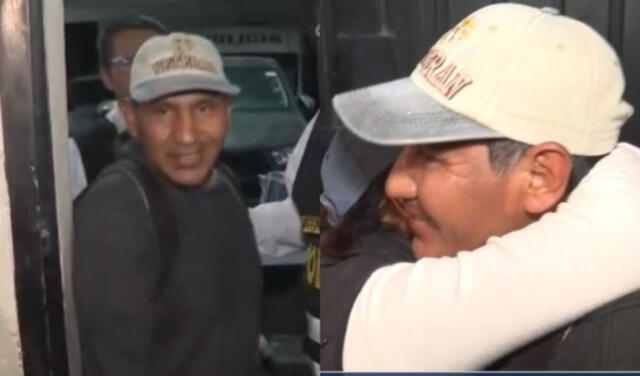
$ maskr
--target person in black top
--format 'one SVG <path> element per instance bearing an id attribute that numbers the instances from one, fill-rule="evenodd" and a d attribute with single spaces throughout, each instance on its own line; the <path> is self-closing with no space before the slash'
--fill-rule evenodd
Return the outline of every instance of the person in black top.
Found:
<path id="1" fill-rule="evenodd" d="M 75 205 L 74 291 L 77 304 L 84 370 L 86 376 L 251 375 L 257 368 L 261 294 L 261 268 L 248 213 L 226 168 L 217 162 L 228 127 L 232 98 L 240 89 L 226 80 L 218 51 L 209 40 L 193 35 L 177 33 L 150 38 L 137 53 L 132 67 L 131 102 L 122 108 L 133 140 L 125 146 L 121 158 L 103 172 Z"/>
<path id="2" fill-rule="evenodd" d="M 320 328 L 320 357 L 322 370 L 341 370 L 343 342 L 351 307 L 358 293 L 369 276 L 380 267 L 397 262 L 415 260 L 403 229 L 402 222 L 384 195 L 384 184 L 391 164 L 397 155 L 398 148 L 389 148 L 365 143 L 345 129 L 339 129 L 335 134 L 323 160 L 321 172 L 323 190 L 320 200 L 324 210 L 322 235 L 320 239 L 321 258 L 320 267 L 323 283 L 320 293 L 321 298 L 320 313 L 322 324 Z"/>
<path id="3" fill-rule="evenodd" d="M 321 273 L 323 277 L 323 285 L 321 291 L 321 315 L 323 322 L 321 329 L 321 370 L 342 370 L 342 356 L 344 337 L 351 308 L 361 288 L 372 273 L 380 267 L 400 262 L 411 262 L 415 261 L 405 228 L 384 194 L 384 186 L 389 170 L 388 168 L 375 178 L 359 199 L 344 215 L 340 222 L 335 226 L 328 228 L 321 237 Z"/>

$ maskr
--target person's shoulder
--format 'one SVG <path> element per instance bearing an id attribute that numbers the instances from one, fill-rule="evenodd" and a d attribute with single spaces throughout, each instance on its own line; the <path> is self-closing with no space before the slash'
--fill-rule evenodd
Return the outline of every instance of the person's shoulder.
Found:
<path id="1" fill-rule="evenodd" d="M 239 191 L 240 184 L 236 176 L 231 168 L 227 165 L 221 162 L 217 162 L 214 171 L 214 173 L 219 175 L 224 183 L 230 186 L 230 187 Z"/>
<path id="2" fill-rule="evenodd" d="M 562 334 L 562 338 L 554 350 L 554 354 L 548 369 L 573 370 L 619 370 L 638 369 L 640 365 L 640 357 L 638 357 L 638 349 L 640 345 L 640 337 L 636 334 L 640 328 L 640 289 L 603 306 L 580 319 L 566 328 Z"/>
<path id="3" fill-rule="evenodd" d="M 415 261 L 408 242 L 401 239 L 399 235 L 382 229 L 364 235 L 351 245 L 343 257 L 337 257 L 323 251 L 321 262 L 321 274 L 325 276 L 322 288 L 327 295 L 337 295 L 341 296 L 349 295 L 353 300 L 365 283 L 374 272 L 383 267 L 400 262 L 411 262 Z M 349 291 L 342 291 L 347 286 Z"/>
<path id="4" fill-rule="evenodd" d="M 96 115 L 94 108 L 80 108 L 69 113 L 69 128 L 70 136 L 74 138 L 93 137 L 114 137 L 117 133 L 115 125 L 103 116 Z"/>
<path id="5" fill-rule="evenodd" d="M 572 342 L 568 340 L 578 340 L 578 343 L 585 338 L 599 338 L 603 344 L 618 347 L 622 344 L 627 343 L 625 338 L 634 337 L 633 343 L 640 344 L 640 337 L 636 337 L 637 329 L 640 329 L 640 289 L 606 304 L 586 315 L 572 324 L 567 332 L 566 339 L 563 343 L 564 346 L 569 346 Z M 604 338 L 609 338 L 611 341 L 604 341 Z M 640 366 L 640 358 L 638 358 L 638 366 Z"/>
<path id="6" fill-rule="evenodd" d="M 353 243 L 345 253 L 344 257 L 338 257 L 328 253 L 323 253 L 323 258 L 322 265 L 324 273 L 333 275 L 337 279 L 348 279 L 353 281 L 363 283 L 373 272 L 382 267 L 399 262 L 409 262 L 414 261 L 410 247 L 407 242 L 403 242 L 398 235 L 382 229 L 369 233 L 363 235 Z"/>
<path id="7" fill-rule="evenodd" d="M 609 318 L 614 316 L 619 313 L 626 311 L 627 312 L 631 311 L 638 312 L 640 311 L 640 289 L 633 292 L 606 304 L 585 316 L 581 321 L 586 323 Z M 636 325 L 640 326 L 640 314 L 635 321 Z"/>
<path id="8" fill-rule="evenodd" d="M 242 192 L 240 183 L 230 167 L 225 164 L 221 162 L 217 162 L 214 171 L 214 185 L 223 186 L 227 188 L 226 192 L 232 196 L 244 209 L 245 207 L 245 202 L 242 195 Z"/>
<path id="9" fill-rule="evenodd" d="M 78 199 L 74 201 L 73 221 L 74 225 L 74 248 L 78 267 L 83 270 L 91 269 L 97 264 L 117 263 L 149 252 L 153 252 L 156 245 L 153 224 L 145 194 L 132 177 L 128 175 L 127 171 L 112 165 L 105 169 Z M 110 255 L 111 259 L 105 260 L 106 255 Z"/>
<path id="10" fill-rule="evenodd" d="M 358 254 L 361 259 L 359 262 L 365 262 L 372 266 L 380 267 L 399 262 L 414 262 L 415 258 L 412 252 L 411 246 L 406 238 L 397 232 L 383 228 L 363 235 L 353 244 L 354 252 Z"/>
<path id="11" fill-rule="evenodd" d="M 80 197 L 74 201 L 74 209 L 77 214 L 87 210 L 94 211 L 98 208 L 125 208 L 129 207 L 134 208 L 138 206 L 146 206 L 145 199 L 145 195 L 142 186 L 137 181 L 133 173 L 123 166 L 122 163 L 117 161 L 106 168 L 91 184 Z"/>

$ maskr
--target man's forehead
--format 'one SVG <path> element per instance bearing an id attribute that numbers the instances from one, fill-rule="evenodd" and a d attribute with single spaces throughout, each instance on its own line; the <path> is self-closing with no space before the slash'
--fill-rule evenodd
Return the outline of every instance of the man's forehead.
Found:
<path id="1" fill-rule="evenodd" d="M 127 28 L 120 30 L 113 35 L 116 36 L 123 36 L 125 35 L 130 37 L 135 35 L 138 36 L 138 35 L 143 36 L 150 36 L 159 35 L 160 33 L 156 30 L 150 28 L 140 27 L 130 27 L 132 28 Z"/>
<path id="2" fill-rule="evenodd" d="M 211 100 L 226 100 L 230 99 L 230 96 L 218 92 L 206 91 L 186 91 L 184 92 L 174 93 L 156 99 L 150 102 L 144 103 L 142 104 L 148 104 L 152 105 L 159 104 L 182 104 L 186 103 L 199 102 Z"/>
<path id="3" fill-rule="evenodd" d="M 466 141 L 450 142 L 438 143 L 418 144 L 410 145 L 407 147 L 418 148 L 422 150 L 429 151 L 436 153 L 451 151 L 462 150 L 472 146 L 488 146 L 489 141 L 485 140 L 473 140 L 471 141 Z"/>
<path id="4" fill-rule="evenodd" d="M 139 28 L 133 28 L 129 29 L 126 29 L 119 31 L 113 35 L 112 42 L 112 48 L 122 48 L 129 47 L 137 50 L 147 39 L 160 34 L 156 31 L 151 29 Z"/>

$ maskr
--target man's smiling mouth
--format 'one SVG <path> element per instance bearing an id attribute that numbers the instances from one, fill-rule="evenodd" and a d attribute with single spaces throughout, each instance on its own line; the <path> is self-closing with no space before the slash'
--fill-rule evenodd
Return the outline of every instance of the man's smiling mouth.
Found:
<path id="1" fill-rule="evenodd" d="M 393 200 L 394 205 L 399 214 L 409 227 L 412 233 L 423 232 L 425 227 L 437 230 L 438 226 L 434 219 L 423 211 L 416 200 Z M 416 231 L 416 229 L 423 229 L 423 231 Z"/>
<path id="2" fill-rule="evenodd" d="M 171 158 L 177 163 L 178 167 L 185 168 L 193 167 L 199 163 L 201 159 L 201 153 L 196 151 L 192 152 L 182 153 L 172 153 Z"/>

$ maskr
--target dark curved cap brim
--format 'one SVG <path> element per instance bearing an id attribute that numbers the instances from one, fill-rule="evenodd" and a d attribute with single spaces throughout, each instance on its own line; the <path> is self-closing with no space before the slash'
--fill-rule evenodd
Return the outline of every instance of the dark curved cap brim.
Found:
<path id="1" fill-rule="evenodd" d="M 427 144 L 503 138 L 504 136 L 489 128 L 480 124 L 441 105 L 420 89 L 408 78 L 401 79 L 340 94 L 334 97 L 333 104 L 336 112 L 346 127 L 357 136 L 371 143 L 383 145 L 396 145 Z"/>

